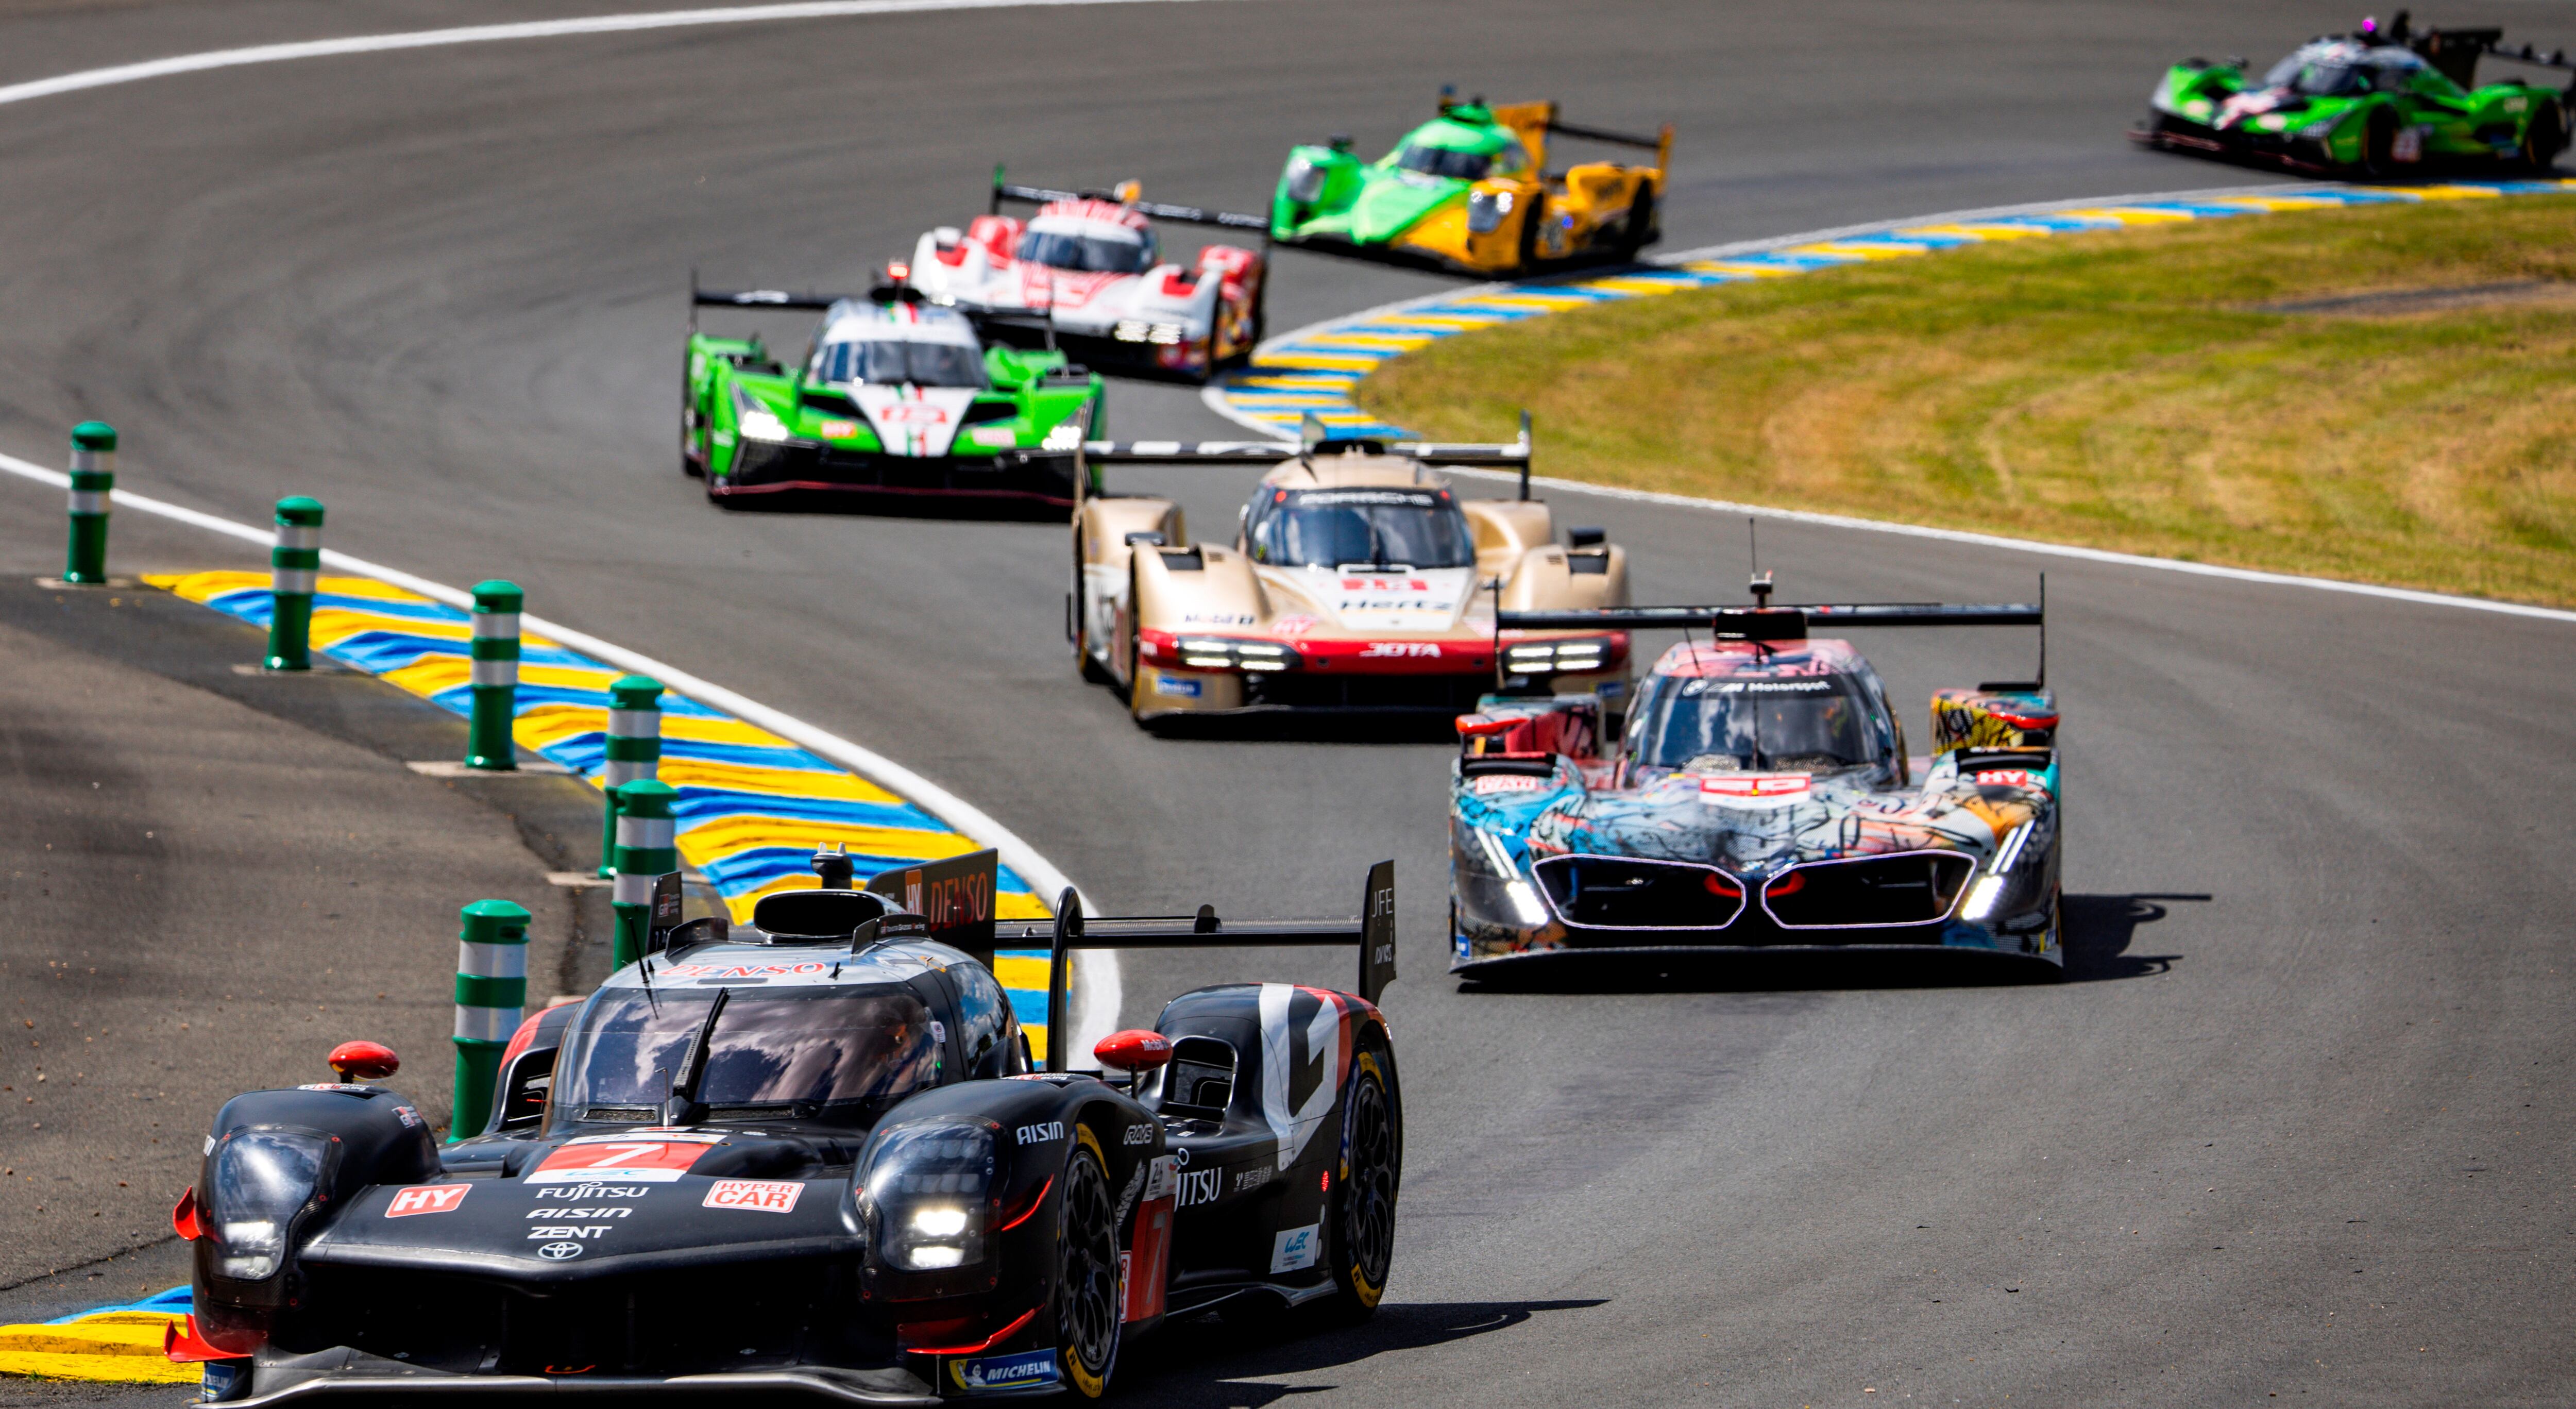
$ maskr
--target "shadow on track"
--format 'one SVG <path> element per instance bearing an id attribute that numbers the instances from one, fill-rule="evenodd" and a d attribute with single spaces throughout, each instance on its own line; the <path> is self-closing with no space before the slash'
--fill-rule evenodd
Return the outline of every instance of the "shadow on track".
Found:
<path id="1" fill-rule="evenodd" d="M 2180 955 L 2135 955 L 2127 953 L 2139 926 L 2165 920 L 2170 902 L 2208 903 L 2214 897 L 2205 893 L 2114 894 L 2070 894 L 2062 897 L 2066 958 L 2065 978 L 2074 983 L 2157 975 L 2167 972 Z"/>
<path id="2" fill-rule="evenodd" d="M 1228 1405 L 1251 1409 L 1339 1388 L 1327 1385 L 1290 1385 L 1254 1382 L 1258 1377 L 1299 1373 L 1352 1364 L 1380 1354 L 1421 1349 L 1515 1328 L 1543 1313 L 1583 1310 L 1606 1305 L 1603 1299 L 1383 1304 L 1371 1319 L 1357 1325 L 1337 1324 L 1326 1314 L 1279 1316 L 1267 1311 L 1248 1316 L 1241 1324 L 1213 1315 L 1169 1325 L 1121 1356 L 1115 1393 L 1122 1402 L 1137 1405 Z"/>

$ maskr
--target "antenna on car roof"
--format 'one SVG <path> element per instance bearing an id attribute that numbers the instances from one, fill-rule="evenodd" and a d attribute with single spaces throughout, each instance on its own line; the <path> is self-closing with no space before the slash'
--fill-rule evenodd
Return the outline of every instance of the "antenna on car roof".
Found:
<path id="1" fill-rule="evenodd" d="M 1518 489 L 1520 501 L 1527 502 L 1531 497 L 1530 489 L 1532 438 L 1532 417 L 1528 409 L 1523 407 L 1519 416 L 1519 449 L 1520 455 Z"/>
<path id="2" fill-rule="evenodd" d="M 1748 548 L 1750 563 L 1749 589 L 1754 597 L 1757 609 L 1767 609 L 1775 585 L 1773 574 L 1760 568 L 1758 549 L 1758 521 L 1755 516 L 1747 515 Z"/>

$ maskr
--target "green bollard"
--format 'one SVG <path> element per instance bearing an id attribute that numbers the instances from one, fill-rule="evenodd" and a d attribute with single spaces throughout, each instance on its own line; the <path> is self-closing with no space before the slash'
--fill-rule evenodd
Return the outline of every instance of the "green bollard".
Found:
<path id="1" fill-rule="evenodd" d="M 68 545 L 62 582 L 78 584 L 103 584 L 107 581 L 106 547 L 118 433 L 104 422 L 88 421 L 75 427 L 71 435 Z"/>
<path id="2" fill-rule="evenodd" d="M 612 969 L 631 965 L 645 954 L 651 925 L 655 883 L 660 876 L 680 870 L 675 843 L 674 803 L 677 790 L 657 780 L 645 779 L 621 785 L 617 791 L 617 828 L 612 904 L 614 918 Z"/>
<path id="3" fill-rule="evenodd" d="M 454 1040 L 458 1052 L 449 1143 L 479 1135 L 490 1120 L 501 1056 L 523 1020 L 526 1003 L 526 945 L 530 913 L 516 903 L 489 898 L 462 907 Z"/>
<path id="4" fill-rule="evenodd" d="M 602 847 L 598 876 L 610 879 L 615 873 L 617 789 L 625 783 L 657 778 L 661 746 L 661 711 L 658 700 L 666 687 L 649 677 L 629 673 L 611 684 L 602 780 L 604 796 Z"/>
<path id="5" fill-rule="evenodd" d="M 324 519 L 324 505 L 308 496 L 293 496 L 279 500 L 275 509 L 276 543 L 272 550 L 272 611 L 265 668 L 274 671 L 308 671 L 311 667 L 309 647 L 310 621 L 320 559 L 319 541 Z"/>
<path id="6" fill-rule="evenodd" d="M 478 770 L 513 772 L 516 768 L 513 728 L 520 653 L 520 616 L 524 595 L 518 585 L 502 580 L 486 580 L 473 587 L 471 658 L 471 706 L 466 767 Z"/>

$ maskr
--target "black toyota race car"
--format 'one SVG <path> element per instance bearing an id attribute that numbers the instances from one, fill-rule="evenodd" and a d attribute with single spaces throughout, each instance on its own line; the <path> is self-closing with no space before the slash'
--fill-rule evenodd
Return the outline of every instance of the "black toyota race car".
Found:
<path id="1" fill-rule="evenodd" d="M 845 862 L 825 887 L 765 897 L 747 929 L 694 920 L 586 999 L 530 1018 L 507 1053 L 488 1129 L 442 1148 L 408 1101 L 364 1079 L 244 1094 L 227 1102 L 210 1127 L 202 1173 L 174 1217 L 195 1244 L 194 1319 L 173 1353 L 214 1361 L 210 1397 L 245 1404 L 434 1393 L 787 1391 L 864 1404 L 932 1404 L 963 1395 L 1105 1391 L 1125 1337 L 1224 1302 L 1254 1311 L 1336 1300 L 1355 1314 L 1374 1307 L 1387 1275 L 1401 1159 L 1401 1106 L 1390 1035 L 1372 1000 L 1393 974 L 1392 862 L 1371 870 L 1362 918 L 1340 921 L 1085 919 L 1070 890 L 1051 929 L 995 935 L 988 913 L 972 944 L 1049 943 L 1058 1034 L 1070 949 L 1347 943 L 1361 946 L 1359 993 L 1257 982 L 1198 989 L 1170 1002 L 1154 1030 L 1118 1032 L 1095 1048 L 1107 1074 L 1037 1070 L 989 962 L 943 940 L 891 898 L 849 887 Z"/>

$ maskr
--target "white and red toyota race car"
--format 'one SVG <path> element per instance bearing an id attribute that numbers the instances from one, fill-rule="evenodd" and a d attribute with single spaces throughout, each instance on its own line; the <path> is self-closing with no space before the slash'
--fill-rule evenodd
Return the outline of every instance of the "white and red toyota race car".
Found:
<path id="1" fill-rule="evenodd" d="M 945 226 L 922 235 L 903 276 L 933 304 L 954 307 L 986 325 L 987 334 L 999 341 L 1060 347 L 1089 367 L 1203 382 L 1216 370 L 1250 353 L 1262 335 L 1267 263 L 1261 250 L 1211 243 L 1187 266 L 1163 259 L 1153 220 L 1266 231 L 1266 217 L 1142 201 L 1132 180 L 1109 192 L 1074 192 L 1006 184 L 997 167 L 989 211 L 963 231 Z M 1026 219 L 1000 214 L 1005 201 L 1036 204 L 1036 212 Z"/>

